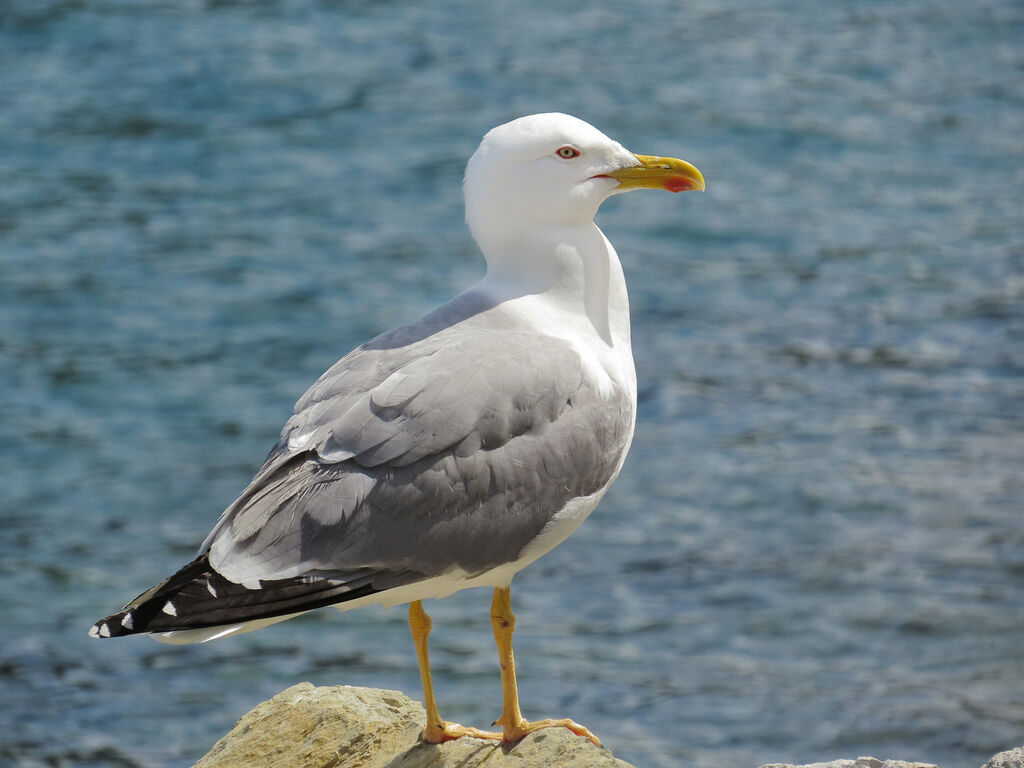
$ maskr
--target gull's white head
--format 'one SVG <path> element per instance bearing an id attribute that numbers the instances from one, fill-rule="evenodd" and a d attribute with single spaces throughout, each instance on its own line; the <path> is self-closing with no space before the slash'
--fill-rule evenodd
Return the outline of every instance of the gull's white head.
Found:
<path id="1" fill-rule="evenodd" d="M 488 131 L 468 163 L 464 183 L 467 222 L 474 237 L 487 254 L 491 242 L 541 227 L 571 227 L 590 222 L 603 201 L 613 194 L 645 187 L 679 191 L 704 188 L 704 181 L 697 169 L 681 160 L 633 154 L 589 124 L 574 117 L 557 112 L 522 117 Z"/>

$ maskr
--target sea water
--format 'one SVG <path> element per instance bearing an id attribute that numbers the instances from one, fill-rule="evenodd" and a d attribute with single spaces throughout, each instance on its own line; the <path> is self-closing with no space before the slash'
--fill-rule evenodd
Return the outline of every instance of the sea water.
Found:
<path id="1" fill-rule="evenodd" d="M 1024 170 L 1024 8 L 1014 0 L 958 1 L 451 2 L 11 0 L 0 7 L 0 763 L 17 766 L 188 766 L 253 705 L 295 682 L 376 686 L 421 695 L 403 609 L 316 613 L 260 632 L 203 646 L 165 647 L 144 637 L 100 643 L 85 636 L 90 624 L 184 564 L 260 463 L 299 394 L 351 346 L 434 307 L 482 276 L 482 261 L 462 223 L 461 176 L 465 161 L 488 128 L 528 112 L 564 110 L 588 120 L 636 152 L 684 157 L 705 172 L 706 194 L 638 193 L 607 202 L 598 221 L 619 251 L 629 281 L 640 398 L 635 444 L 618 482 L 578 534 L 517 577 L 512 589 L 522 706 L 527 717 L 569 716 L 589 726 L 619 756 L 643 768 L 714 767 L 875 755 L 970 767 L 1024 740 Z M 499 715 L 500 689 L 483 590 L 432 603 L 434 679 L 443 716 L 483 728 Z"/>

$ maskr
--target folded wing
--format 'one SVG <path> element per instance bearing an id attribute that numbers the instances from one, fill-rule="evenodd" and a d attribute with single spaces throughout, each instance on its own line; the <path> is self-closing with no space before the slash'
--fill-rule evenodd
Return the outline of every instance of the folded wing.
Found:
<path id="1" fill-rule="evenodd" d="M 444 574 L 476 575 L 514 560 L 570 500 L 602 490 L 615 472 L 628 443 L 633 417 L 629 396 L 616 389 L 602 393 L 589 384 L 577 352 L 560 339 L 505 333 L 499 341 L 462 324 L 408 343 L 363 345 L 338 362 L 299 400 L 277 443 L 253 481 L 222 516 L 194 562 L 93 628 L 102 635 L 178 631 L 287 615 L 372 594 Z"/>

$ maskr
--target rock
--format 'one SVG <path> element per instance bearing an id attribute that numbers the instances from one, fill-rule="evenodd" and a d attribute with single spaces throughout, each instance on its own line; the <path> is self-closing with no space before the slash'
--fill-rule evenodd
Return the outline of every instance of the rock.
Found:
<path id="1" fill-rule="evenodd" d="M 795 766 L 791 764 L 766 764 L 760 768 L 938 768 L 934 765 L 929 763 L 913 762 L 898 760 L 882 760 L 872 757 L 859 757 L 855 760 L 851 759 L 840 759 L 828 762 L 822 762 L 800 766 Z"/>
<path id="2" fill-rule="evenodd" d="M 418 737 L 426 718 L 424 708 L 400 692 L 346 686 L 320 687 L 304 682 L 285 690 L 251 710 L 194 765 L 198 768 L 433 768 L 635 768 L 629 764 L 563 728 L 544 729 L 509 747 L 481 739 L 465 738 L 439 745 L 424 744 Z M 799 766 L 779 763 L 767 764 L 760 768 L 937 768 L 933 764 L 861 757 Z M 994 755 L 982 768 L 1024 768 L 1024 746 Z"/>
<path id="3" fill-rule="evenodd" d="M 511 746 L 479 739 L 463 738 L 440 745 L 423 744 L 418 735 L 426 720 L 424 708 L 399 692 L 346 686 L 318 687 L 303 682 L 285 690 L 251 710 L 195 764 L 194 768 L 400 768 L 471 768 L 485 764 L 487 768 L 634 768 L 586 739 L 561 728 L 544 729 Z"/>
<path id="4" fill-rule="evenodd" d="M 982 768 L 1024 768 L 1024 747 L 1017 748 L 1001 752 L 991 758 Z"/>

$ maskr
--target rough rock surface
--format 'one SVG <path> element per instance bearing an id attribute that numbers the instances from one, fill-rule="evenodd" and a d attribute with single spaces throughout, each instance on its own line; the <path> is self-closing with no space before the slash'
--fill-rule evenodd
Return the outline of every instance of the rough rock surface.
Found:
<path id="1" fill-rule="evenodd" d="M 562 728 L 543 729 L 511 747 L 485 740 L 465 738 L 437 746 L 421 742 L 418 735 L 426 719 L 423 707 L 400 692 L 344 686 L 320 687 L 305 682 L 285 690 L 244 715 L 229 733 L 219 740 L 193 768 L 479 768 L 635 768 L 582 738 Z M 767 764 L 760 768 L 937 768 L 928 763 L 860 757 L 800 766 L 779 763 Z M 982 768 L 1024 768 L 1024 746 L 994 755 Z"/>
<path id="2" fill-rule="evenodd" d="M 872 757 L 859 757 L 855 759 L 842 759 L 799 766 L 788 764 L 775 763 L 762 766 L 761 768 L 938 768 L 934 765 L 929 763 L 913 762 L 898 760 L 882 760 Z"/>
<path id="3" fill-rule="evenodd" d="M 843 759 L 800 766 L 796 766 L 788 764 L 769 764 L 760 768 L 937 768 L 930 763 L 909 762 L 898 760 L 881 760 L 871 757 L 860 757 L 855 760 Z M 1024 746 L 999 753 L 990 759 L 982 768 L 1024 768 Z"/>
<path id="4" fill-rule="evenodd" d="M 1001 752 L 991 758 L 982 768 L 1024 768 L 1024 747 L 1017 748 Z"/>
<path id="5" fill-rule="evenodd" d="M 585 739 L 560 728 L 546 729 L 533 734 L 511 747 L 503 747 L 497 742 L 465 738 L 439 745 L 421 743 L 419 733 L 426 720 L 424 708 L 399 692 L 343 686 L 318 687 L 303 682 L 282 692 L 245 714 L 228 734 L 218 741 L 193 768 L 401 768 L 472 768 L 483 765 L 490 768 L 634 768 Z"/>

